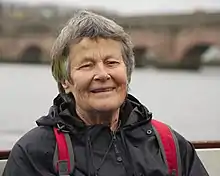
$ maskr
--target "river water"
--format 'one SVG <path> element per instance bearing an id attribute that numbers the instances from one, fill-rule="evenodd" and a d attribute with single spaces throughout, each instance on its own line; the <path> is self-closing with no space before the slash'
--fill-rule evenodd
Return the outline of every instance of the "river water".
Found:
<path id="1" fill-rule="evenodd" d="M 145 69 L 136 69 L 133 74 L 130 86 L 130 92 L 134 95 L 153 112 L 154 118 L 161 120 L 167 123 L 189 140 L 220 140 L 220 67 L 204 68 L 197 72 L 187 71 L 160 70 L 151 68 Z M 56 84 L 51 75 L 50 68 L 48 65 L 33 65 L 11 64 L 0 64 L 0 96 L 1 100 L 0 107 L 0 149 L 10 149 L 17 140 L 30 129 L 36 126 L 35 121 L 41 116 L 47 114 L 48 110 L 52 103 L 53 98 L 56 96 L 57 92 Z"/>

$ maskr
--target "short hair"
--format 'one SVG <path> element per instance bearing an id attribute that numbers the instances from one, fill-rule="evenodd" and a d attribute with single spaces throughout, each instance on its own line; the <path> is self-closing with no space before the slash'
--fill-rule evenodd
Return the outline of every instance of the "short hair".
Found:
<path id="1" fill-rule="evenodd" d="M 133 44 L 129 35 L 124 31 L 123 27 L 119 25 L 115 22 L 101 15 L 91 12 L 83 10 L 84 11 L 76 11 L 73 17 L 69 20 L 67 24 L 61 31 L 59 35 L 55 41 L 51 50 L 52 66 L 52 72 L 53 76 L 57 82 L 58 86 L 59 92 L 65 92 L 62 86 L 63 80 L 70 80 L 70 66 L 68 57 L 69 55 L 69 48 L 70 44 L 80 42 L 84 37 L 95 38 L 102 37 L 100 38 L 112 39 L 121 42 L 122 46 L 122 52 L 123 60 L 125 64 L 126 68 L 128 83 L 130 82 L 131 78 L 131 74 L 135 66 L 135 63 L 133 49 Z"/>

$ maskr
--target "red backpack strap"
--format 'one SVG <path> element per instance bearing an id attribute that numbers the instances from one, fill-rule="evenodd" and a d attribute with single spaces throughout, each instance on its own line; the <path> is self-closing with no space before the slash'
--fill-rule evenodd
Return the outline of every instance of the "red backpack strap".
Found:
<path id="1" fill-rule="evenodd" d="M 163 158 L 168 168 L 168 171 L 171 176 L 181 176 L 181 162 L 180 158 L 179 145 L 175 135 L 168 125 L 165 124 L 156 120 L 152 120 L 151 122 L 155 132 L 160 148 L 162 152 Z"/>
<path id="2" fill-rule="evenodd" d="M 68 176 L 73 172 L 74 166 L 74 154 L 72 145 L 70 137 L 68 133 L 61 132 L 58 128 L 53 128 L 54 133 L 56 138 L 56 146 L 54 154 L 53 162 L 54 164 L 54 168 L 59 175 L 60 176 Z"/>

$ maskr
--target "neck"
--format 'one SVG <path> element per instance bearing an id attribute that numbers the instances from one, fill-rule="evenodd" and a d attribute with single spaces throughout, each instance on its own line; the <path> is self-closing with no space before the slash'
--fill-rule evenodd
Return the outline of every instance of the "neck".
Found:
<path id="1" fill-rule="evenodd" d="M 80 119 L 82 119 L 85 123 L 87 125 L 103 124 L 109 126 L 112 131 L 115 131 L 117 129 L 118 125 L 119 113 L 119 109 L 118 109 L 114 111 L 102 112 L 96 111 L 90 112 L 86 112 L 81 109 L 78 107 L 76 107 L 76 111 Z"/>

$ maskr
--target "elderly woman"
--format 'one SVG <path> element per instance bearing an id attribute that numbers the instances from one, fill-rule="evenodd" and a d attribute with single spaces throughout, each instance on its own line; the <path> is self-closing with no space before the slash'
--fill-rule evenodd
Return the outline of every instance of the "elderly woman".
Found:
<path id="1" fill-rule="evenodd" d="M 82 176 L 92 175 L 109 176 L 166 176 L 170 175 L 193 176 L 204 176 L 208 175 L 197 155 L 191 143 L 186 140 L 176 132 L 172 130 L 178 145 L 178 173 L 170 173 L 167 168 L 167 164 L 163 156 L 154 128 L 152 128 L 152 119 L 151 115 L 145 106 L 141 104 L 138 100 L 128 93 L 128 88 L 134 66 L 133 46 L 130 38 L 123 28 L 111 20 L 99 15 L 85 11 L 78 11 L 63 29 L 57 39 L 52 49 L 52 73 L 58 84 L 59 94 L 54 100 L 54 104 L 50 109 L 49 114 L 40 118 L 37 122 L 38 126 L 27 133 L 17 142 L 13 148 L 2 176 L 49 176 L 62 174 L 54 168 L 54 155 L 57 151 L 56 143 L 56 139 L 53 128 L 58 126 L 60 131 L 69 135 L 70 139 L 69 144 L 73 150 L 72 155 L 68 156 L 74 165 L 70 173 L 66 173 L 66 175 Z"/>

